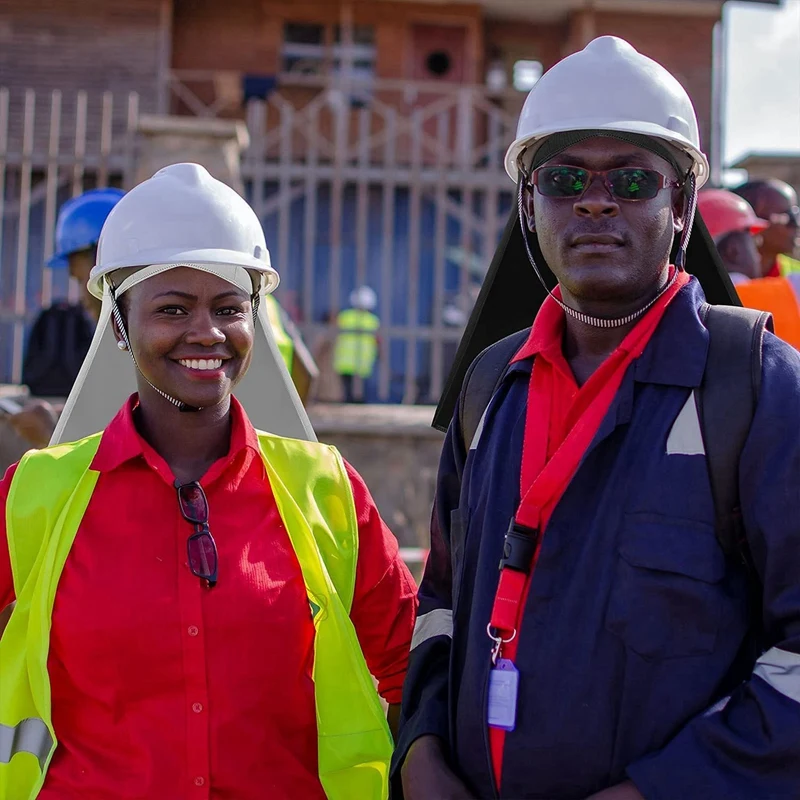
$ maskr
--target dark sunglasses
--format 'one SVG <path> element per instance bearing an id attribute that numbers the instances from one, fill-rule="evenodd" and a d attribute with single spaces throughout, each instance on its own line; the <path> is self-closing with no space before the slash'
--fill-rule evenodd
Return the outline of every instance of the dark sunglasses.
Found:
<path id="1" fill-rule="evenodd" d="M 216 545 L 208 525 L 209 513 L 207 499 L 201 485 L 196 481 L 184 484 L 175 482 L 180 510 L 185 520 L 195 526 L 195 533 L 190 536 L 187 542 L 188 561 L 191 572 L 206 583 L 209 588 L 213 588 L 217 583 L 218 555 Z"/>
<path id="2" fill-rule="evenodd" d="M 581 198 L 595 177 L 600 177 L 607 190 L 614 198 L 627 201 L 648 200 L 655 198 L 662 188 L 683 186 L 681 182 L 670 178 L 654 170 L 636 167 L 619 168 L 605 171 L 597 171 L 565 165 L 541 166 L 533 172 L 532 183 L 543 197 L 577 199 Z"/>
<path id="3" fill-rule="evenodd" d="M 773 225 L 794 228 L 800 227 L 800 210 L 796 205 L 785 212 L 772 214 L 768 215 L 767 220 Z"/>

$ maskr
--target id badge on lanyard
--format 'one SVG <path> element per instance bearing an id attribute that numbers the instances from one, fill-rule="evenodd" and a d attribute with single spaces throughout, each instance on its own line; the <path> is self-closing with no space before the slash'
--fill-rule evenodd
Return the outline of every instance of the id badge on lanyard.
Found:
<path id="1" fill-rule="evenodd" d="M 522 526 L 512 519 L 504 541 L 503 558 L 501 562 L 501 576 L 491 622 L 487 628 L 488 635 L 494 641 L 488 691 L 487 722 L 489 726 L 509 732 L 515 729 L 520 676 L 513 660 L 516 648 L 512 645 L 507 657 L 502 657 L 504 647 L 515 641 L 517 634 L 517 619 L 527 580 L 534 562 L 539 543 L 539 530 Z M 511 635 L 503 636 L 504 631 L 511 631 Z"/>
<path id="2" fill-rule="evenodd" d="M 515 729 L 519 682 L 519 672 L 512 661 L 509 659 L 499 658 L 490 671 L 488 694 L 488 708 L 487 721 L 490 726 L 509 732 Z"/>

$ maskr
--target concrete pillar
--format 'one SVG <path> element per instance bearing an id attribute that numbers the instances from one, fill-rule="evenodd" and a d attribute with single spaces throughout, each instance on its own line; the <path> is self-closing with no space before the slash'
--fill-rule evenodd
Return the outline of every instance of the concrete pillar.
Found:
<path id="1" fill-rule="evenodd" d="M 140 115 L 136 132 L 136 168 L 134 174 L 134 186 L 150 177 L 158 170 L 171 164 L 183 162 L 193 162 L 201 164 L 215 177 L 229 185 L 241 194 L 243 189 L 240 165 L 241 152 L 249 146 L 249 136 L 244 121 L 160 115 Z"/>

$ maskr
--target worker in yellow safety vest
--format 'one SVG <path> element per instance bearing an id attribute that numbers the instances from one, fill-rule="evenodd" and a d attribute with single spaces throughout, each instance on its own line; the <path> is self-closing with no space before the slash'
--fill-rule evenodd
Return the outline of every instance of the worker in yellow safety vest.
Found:
<path id="1" fill-rule="evenodd" d="M 28 452 L 0 483 L 0 612 L 14 604 L 0 642 L 0 800 L 53 800 L 66 797 L 285 797 L 386 800 L 392 738 L 378 693 L 395 721 L 415 617 L 416 587 L 362 480 L 333 447 L 318 444 L 257 307 L 278 284 L 258 218 L 242 198 L 195 163 L 167 166 L 124 196 L 104 225 L 88 287 L 103 304 L 94 339 L 54 434 L 55 446 Z M 109 405 L 134 377 L 137 389 L 107 423 Z M 82 412 L 93 393 L 104 395 L 88 416 Z"/>
<path id="2" fill-rule="evenodd" d="M 345 402 L 352 403 L 363 398 L 356 398 L 356 378 L 363 380 L 371 376 L 380 352 L 380 341 L 377 332 L 380 327 L 380 319 L 373 313 L 377 303 L 376 292 L 370 286 L 360 286 L 353 291 L 350 296 L 351 307 L 342 311 L 337 317 L 337 336 L 334 348 L 333 366 L 343 383 Z"/>

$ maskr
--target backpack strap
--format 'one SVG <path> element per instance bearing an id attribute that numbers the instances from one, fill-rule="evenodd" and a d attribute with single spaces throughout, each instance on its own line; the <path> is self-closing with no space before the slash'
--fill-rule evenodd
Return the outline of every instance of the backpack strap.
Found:
<path id="1" fill-rule="evenodd" d="M 741 452 L 749 432 L 759 395 L 762 366 L 762 350 L 764 331 L 773 329 L 770 313 L 737 307 L 704 304 L 700 310 L 701 318 L 709 332 L 709 347 L 706 368 L 697 399 L 715 509 L 717 537 L 726 556 L 738 558 L 749 566 L 749 556 L 742 524 L 739 498 L 738 469 Z M 472 443 L 483 415 L 510 361 L 527 339 L 530 328 L 508 336 L 482 351 L 472 363 L 465 377 L 461 398 L 459 422 L 466 448 Z"/>
<path id="2" fill-rule="evenodd" d="M 465 377 L 462 391 L 459 415 L 459 422 L 465 447 L 468 451 L 473 441 L 482 417 L 510 362 L 529 336 L 530 327 L 505 337 L 482 351 L 471 364 Z"/>
<path id="3" fill-rule="evenodd" d="M 716 535 L 726 556 L 736 558 L 750 567 L 750 558 L 742 522 L 739 494 L 739 460 L 752 423 L 759 396 L 762 368 L 762 348 L 765 329 L 772 330 L 772 319 L 770 313 L 737 307 L 704 304 L 700 310 L 700 316 L 709 332 L 709 350 L 703 379 L 697 398 L 716 518 Z"/>

